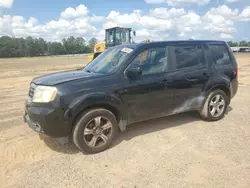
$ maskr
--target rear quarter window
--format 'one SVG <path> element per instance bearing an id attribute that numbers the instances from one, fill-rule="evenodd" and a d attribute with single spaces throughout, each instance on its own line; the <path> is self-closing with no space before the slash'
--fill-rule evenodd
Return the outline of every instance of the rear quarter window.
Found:
<path id="1" fill-rule="evenodd" d="M 226 46 L 224 45 L 210 45 L 210 47 L 213 57 L 214 63 L 217 65 L 228 65 L 232 64 L 232 62 L 230 57 L 229 52 Z"/>

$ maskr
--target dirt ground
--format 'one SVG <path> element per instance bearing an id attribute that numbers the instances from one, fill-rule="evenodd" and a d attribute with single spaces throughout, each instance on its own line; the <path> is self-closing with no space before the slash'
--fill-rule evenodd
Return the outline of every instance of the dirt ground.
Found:
<path id="1" fill-rule="evenodd" d="M 111 148 L 101 153 L 93 155 L 87 155 L 80 153 L 73 144 L 61 145 L 49 138 L 40 136 L 28 127 L 23 121 L 22 115 L 24 106 L 24 102 L 27 97 L 29 83 L 33 77 L 51 72 L 82 67 L 87 61 L 87 57 L 55 57 L 8 59 L 0 59 L 0 181 L 1 187 L 21 188 L 66 187 L 93 187 L 108 188 L 112 187 L 141 188 L 149 187 L 194 188 L 198 187 L 215 188 L 250 188 L 250 182 L 250 54 L 237 54 L 237 58 L 239 66 L 239 90 L 232 102 L 224 119 L 218 122 L 205 122 L 199 119 L 196 113 L 186 113 L 135 124 L 129 127 L 126 132 L 120 134 Z"/>

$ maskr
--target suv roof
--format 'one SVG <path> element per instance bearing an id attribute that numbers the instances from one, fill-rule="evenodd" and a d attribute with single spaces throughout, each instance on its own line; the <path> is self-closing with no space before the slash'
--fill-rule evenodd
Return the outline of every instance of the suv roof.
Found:
<path id="1" fill-rule="evenodd" d="M 121 46 L 133 48 L 139 47 L 152 46 L 160 44 L 172 45 L 177 44 L 203 44 L 207 43 L 218 44 L 223 44 L 227 43 L 225 41 L 213 40 L 175 40 L 171 41 L 161 41 L 153 42 L 141 43 L 131 44 L 119 45 Z"/>
<path id="2" fill-rule="evenodd" d="M 198 44 L 196 43 L 200 44 L 198 43 L 202 44 L 206 43 L 221 44 L 225 44 L 225 42 L 224 41 L 212 40 L 175 40 L 171 41 L 160 41 L 156 42 L 142 43 L 139 44 L 145 45 L 164 44 L 177 44 L 181 43 L 184 44 L 182 43 L 191 44 L 195 44 L 193 43 Z"/>

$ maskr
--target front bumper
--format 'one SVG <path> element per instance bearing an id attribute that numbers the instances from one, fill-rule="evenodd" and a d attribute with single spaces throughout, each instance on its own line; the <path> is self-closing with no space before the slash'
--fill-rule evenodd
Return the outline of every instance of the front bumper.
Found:
<path id="1" fill-rule="evenodd" d="M 23 117 L 24 118 L 24 122 L 28 124 L 30 128 L 39 133 L 41 133 L 47 135 L 51 137 L 65 137 L 69 136 L 71 129 L 69 125 L 68 121 L 63 120 L 63 110 L 59 108 L 48 107 L 40 106 L 35 106 L 34 104 L 25 102 L 25 109 Z"/>
<path id="2" fill-rule="evenodd" d="M 235 79 L 231 81 L 230 86 L 230 98 L 231 96 L 230 101 L 229 105 L 231 102 L 231 98 L 232 100 L 234 98 L 238 91 L 238 84 L 239 84 L 237 79 Z"/>
<path id="3" fill-rule="evenodd" d="M 26 111 L 25 111 L 23 116 L 24 120 L 24 122 L 28 124 L 30 128 L 31 128 L 36 132 L 40 133 L 44 133 L 44 131 L 42 127 L 41 128 L 40 124 L 33 122 L 30 118 Z"/>

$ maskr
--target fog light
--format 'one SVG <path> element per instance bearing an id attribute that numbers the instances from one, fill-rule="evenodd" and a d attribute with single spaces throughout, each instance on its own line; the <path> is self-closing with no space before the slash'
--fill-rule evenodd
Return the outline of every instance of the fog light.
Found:
<path id="1" fill-rule="evenodd" d="M 43 133 L 44 132 L 40 124 L 36 123 L 34 125 L 34 130 L 38 132 L 42 132 Z"/>

